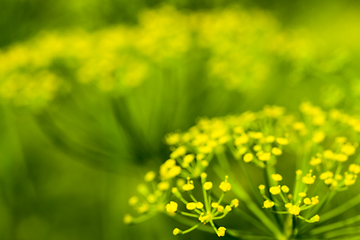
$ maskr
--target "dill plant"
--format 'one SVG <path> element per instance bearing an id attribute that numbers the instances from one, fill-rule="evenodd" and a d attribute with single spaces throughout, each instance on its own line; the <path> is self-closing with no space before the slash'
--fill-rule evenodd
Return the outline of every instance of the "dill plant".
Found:
<path id="1" fill-rule="evenodd" d="M 300 106 L 300 113 L 288 114 L 283 107 L 267 106 L 259 112 L 246 112 L 242 114 L 210 119 L 203 118 L 187 131 L 168 134 L 165 139 L 172 151 L 169 159 L 162 164 L 157 175 L 153 170 L 145 175 L 146 184 L 139 185 L 138 190 L 142 196 L 132 196 L 128 202 L 140 216 L 127 214 L 124 218 L 125 224 L 139 223 L 159 213 L 163 213 L 189 227 L 187 229 L 173 228 L 173 235 L 186 234 L 196 229 L 215 233 L 218 237 L 229 235 L 243 239 L 335 239 L 339 237 L 350 239 L 358 234 L 359 215 L 342 220 L 335 218 L 360 203 L 356 190 L 353 198 L 339 205 L 332 204 L 332 199 L 354 185 L 360 170 L 360 159 L 356 152 L 358 145 L 358 134 L 360 130 L 360 120 L 335 109 L 327 112 L 305 101 Z M 231 228 L 224 225 L 226 219 L 232 219 L 238 224 L 231 224 Z M 242 228 L 242 222 L 250 222 L 254 228 Z"/>
<path id="2" fill-rule="evenodd" d="M 166 151 L 160 140 L 168 132 L 178 128 L 184 129 L 192 124 L 191 120 L 200 115 L 208 116 L 223 115 L 231 111 L 245 110 L 250 103 L 255 108 L 263 105 L 267 98 L 277 96 L 275 92 L 282 88 L 285 93 L 295 86 L 299 86 L 310 76 L 318 76 L 336 85 L 338 80 L 328 77 L 356 71 L 355 67 L 349 68 L 347 63 L 352 61 L 352 55 L 335 52 L 305 31 L 297 29 L 290 31 L 283 29 L 280 24 L 271 14 L 257 10 L 246 10 L 240 7 L 187 12 L 177 10 L 170 6 L 145 10 L 139 14 L 137 24 L 112 26 L 92 32 L 76 29 L 60 32 L 44 32 L 32 39 L 14 44 L 0 51 L 0 98 L 4 105 L 28 110 L 45 134 L 64 151 L 100 165 L 107 159 L 115 163 L 119 157 L 134 160 L 157 157 Z M 325 89 L 326 94 L 306 92 L 309 99 L 335 99 L 333 107 L 342 101 L 334 98 L 333 90 Z M 85 131 L 95 139 L 104 136 L 101 141 L 90 142 Z M 96 121 L 101 127 L 78 130 L 90 126 Z M 258 92 L 265 98 L 258 98 L 252 91 Z M 316 81 L 310 81 L 314 90 Z M 76 119 L 66 117 L 77 115 Z M 114 129 L 120 129 L 116 135 Z"/>

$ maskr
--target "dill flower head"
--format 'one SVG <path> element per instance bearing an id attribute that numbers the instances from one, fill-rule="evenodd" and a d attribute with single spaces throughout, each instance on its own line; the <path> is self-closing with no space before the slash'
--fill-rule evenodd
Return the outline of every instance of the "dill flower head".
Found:
<path id="1" fill-rule="evenodd" d="M 333 113 L 328 113 L 308 103 L 300 105 L 301 115 L 288 115 L 283 108 L 267 107 L 262 111 L 255 113 L 247 112 L 243 114 L 211 119 L 203 118 L 187 131 L 167 135 L 167 141 L 171 146 L 171 159 L 167 160 L 160 168 L 158 191 L 168 192 L 171 188 L 172 197 L 168 198 L 164 208 L 172 217 L 185 216 L 192 220 L 184 220 L 191 228 L 184 230 L 174 228 L 173 235 L 185 234 L 198 228 L 202 225 L 209 226 L 219 237 L 227 234 L 240 237 L 236 230 L 217 226 L 213 222 L 225 217 L 230 213 L 237 214 L 258 224 L 263 224 L 275 239 L 282 239 L 286 236 L 306 237 L 321 228 L 316 225 L 320 220 L 326 222 L 330 217 L 346 210 L 348 207 L 338 207 L 326 214 L 324 206 L 339 192 L 346 190 L 355 184 L 360 170 L 360 166 L 353 162 L 357 146 L 356 140 L 346 131 L 340 136 L 335 126 L 341 125 L 351 133 L 356 129 L 353 121 L 349 122 L 348 117 L 342 120 L 339 113 L 334 120 Z M 147 199 L 147 203 L 140 211 L 150 211 L 160 194 L 154 194 L 154 199 L 147 187 L 140 190 Z M 254 174 L 247 171 L 249 165 L 264 175 L 265 182 L 253 190 Z M 232 211 L 238 207 L 245 207 L 254 215 L 254 219 L 241 211 Z M 145 181 L 152 182 L 156 179 L 153 172 L 148 172 L 145 177 Z M 138 206 L 141 199 L 134 197 L 129 200 L 129 205 Z M 299 167 L 290 171 L 286 165 L 290 163 Z M 247 191 L 254 191 L 254 196 L 262 198 L 253 200 Z M 247 181 L 240 182 L 238 177 L 240 173 Z M 237 198 L 227 200 L 229 193 Z M 211 179 L 214 174 L 221 178 Z M 349 201 L 352 205 L 358 199 Z M 202 194 L 203 200 L 198 198 Z M 268 215 L 261 212 L 268 211 Z M 277 226 L 282 225 L 279 231 Z M 240 168 L 235 168 L 238 163 Z M 133 217 L 132 222 L 136 221 Z"/>

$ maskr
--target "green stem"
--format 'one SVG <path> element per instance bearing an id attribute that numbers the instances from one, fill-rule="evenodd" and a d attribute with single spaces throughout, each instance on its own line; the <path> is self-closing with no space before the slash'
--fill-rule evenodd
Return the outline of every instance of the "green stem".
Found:
<path id="1" fill-rule="evenodd" d="M 271 175 L 275 173 L 274 167 L 272 166 L 267 162 L 265 166 L 265 178 L 267 189 L 270 189 L 271 186 L 275 186 L 276 185 L 274 180 L 272 179 Z M 279 226 L 279 227 L 283 226 L 283 220 L 278 214 L 274 214 L 276 220 Z M 280 205 L 278 200 L 273 198 L 273 197 L 270 193 L 269 197 L 271 201 L 275 202 Z M 277 210 L 276 205 L 273 207 L 276 212 Z"/>
<path id="2" fill-rule="evenodd" d="M 338 228 L 342 228 L 351 224 L 353 224 L 360 221 L 360 215 L 353 217 L 345 220 L 330 224 L 329 224 L 325 226 L 316 228 L 311 231 L 310 232 L 311 235 L 318 235 Z"/>
<path id="3" fill-rule="evenodd" d="M 322 222 L 326 221 L 343 213 L 360 203 L 360 195 L 357 196 L 350 200 L 345 203 L 341 204 L 339 207 L 332 209 L 334 210 L 329 211 L 321 216 L 321 222 Z"/>
<path id="4" fill-rule="evenodd" d="M 277 225 L 273 223 L 263 211 L 255 204 L 254 203 L 247 193 L 242 187 L 239 183 L 235 182 L 237 183 L 232 184 L 232 190 L 235 194 L 239 198 L 246 203 L 246 205 L 251 212 L 261 221 L 264 226 L 268 228 L 274 235 L 276 239 L 281 240 L 283 240 L 287 238 L 282 234 Z M 222 170 L 220 168 L 214 167 L 214 169 L 216 173 L 220 178 L 223 174 Z M 234 183 L 236 179 L 231 174 L 231 172 L 229 172 L 231 176 L 229 177 L 231 178 Z"/>
<path id="5" fill-rule="evenodd" d="M 357 225 L 356 227 L 343 228 L 338 230 L 332 231 L 325 234 L 324 235 L 325 238 L 327 239 L 331 239 L 337 237 L 343 236 L 343 239 L 345 236 L 343 235 L 349 235 L 356 234 L 358 237 L 360 234 L 360 229 Z"/>
<path id="6" fill-rule="evenodd" d="M 186 234 L 186 233 L 190 232 L 199 227 L 200 223 L 196 225 L 195 225 L 192 227 L 184 231 L 182 231 L 182 234 Z"/>

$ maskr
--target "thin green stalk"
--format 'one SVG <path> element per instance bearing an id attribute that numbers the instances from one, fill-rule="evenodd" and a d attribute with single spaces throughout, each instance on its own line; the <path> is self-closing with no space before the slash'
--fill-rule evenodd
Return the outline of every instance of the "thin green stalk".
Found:
<path id="1" fill-rule="evenodd" d="M 256 201 L 261 204 L 263 199 L 262 198 L 258 191 L 257 186 L 255 186 L 246 168 L 245 164 L 242 159 L 237 159 L 238 162 L 243 175 L 248 183 L 251 190 Z M 236 156 L 236 152 L 234 148 L 234 145 L 229 143 L 228 146 L 232 153 L 233 153 L 234 157 Z"/>
<path id="2" fill-rule="evenodd" d="M 200 223 L 196 225 L 195 225 L 192 227 L 186 230 L 182 231 L 182 234 L 185 234 L 194 230 L 199 227 Z"/>
<path id="3" fill-rule="evenodd" d="M 173 218 L 177 221 L 185 225 L 189 226 L 193 226 L 198 224 L 198 221 L 194 221 L 187 218 L 178 214 L 176 214 Z M 198 228 L 198 229 L 206 232 L 213 233 L 213 229 L 208 225 L 203 225 L 201 224 Z"/>
<path id="4" fill-rule="evenodd" d="M 265 177 L 266 185 L 267 189 L 270 189 L 271 186 L 275 186 L 276 185 L 274 180 L 271 177 L 271 175 L 275 173 L 274 168 L 272 167 L 267 163 L 266 162 L 264 173 L 265 173 Z M 278 214 L 274 214 L 276 220 L 279 226 L 279 227 L 283 226 L 283 220 Z M 269 196 L 270 200 L 274 202 L 278 202 L 276 199 L 275 200 L 271 194 Z M 277 211 L 277 210 L 276 206 L 272 207 Z"/>
<path id="5" fill-rule="evenodd" d="M 334 223 L 326 225 L 326 226 L 316 228 L 311 231 L 310 232 L 311 235 L 317 235 L 333 230 L 338 228 L 342 228 L 360 221 L 360 215 L 344 220 Z"/>
<path id="6" fill-rule="evenodd" d="M 239 198 L 246 203 L 246 205 L 251 212 L 256 216 L 257 216 L 260 221 L 273 233 L 276 239 L 281 240 L 285 240 L 286 238 L 281 232 L 276 224 L 273 223 L 268 217 L 251 199 L 247 193 L 241 186 L 240 184 L 236 182 L 236 183 L 232 184 L 232 190 L 235 194 Z M 215 171 L 220 178 L 223 174 L 221 169 L 216 167 L 214 167 Z M 233 178 L 231 172 L 228 172 L 231 174 L 229 174 L 232 180 L 234 183 L 236 178 Z"/>
<path id="7" fill-rule="evenodd" d="M 343 236 L 344 239 L 345 235 L 349 235 L 356 234 L 358 237 L 360 234 L 360 229 L 357 225 L 356 227 L 343 228 L 333 231 L 329 232 L 323 235 L 327 239 L 334 238 L 338 237 Z"/>
<path id="8" fill-rule="evenodd" d="M 355 206 L 359 204 L 360 204 L 360 195 L 357 196 L 350 200 L 333 209 L 332 210 L 327 212 L 321 216 L 321 222 L 322 222 L 326 221 L 343 213 Z"/>

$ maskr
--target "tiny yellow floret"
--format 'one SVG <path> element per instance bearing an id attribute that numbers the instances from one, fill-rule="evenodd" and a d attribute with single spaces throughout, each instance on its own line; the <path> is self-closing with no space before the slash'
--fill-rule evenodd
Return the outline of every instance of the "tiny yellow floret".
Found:
<path id="1" fill-rule="evenodd" d="M 272 176 L 271 176 L 273 180 L 277 182 L 282 181 L 283 178 L 282 177 L 280 174 L 272 174 Z"/>
<path id="2" fill-rule="evenodd" d="M 267 161 L 270 160 L 271 156 L 271 153 L 264 153 L 258 156 L 259 160 L 263 161 Z"/>
<path id="3" fill-rule="evenodd" d="M 301 210 L 300 207 L 296 205 L 292 205 L 292 206 L 288 208 L 289 213 L 297 216 L 297 214 L 298 216 Z"/>
<path id="4" fill-rule="evenodd" d="M 306 197 L 306 193 L 304 192 L 300 192 L 299 195 L 301 197 Z"/>
<path id="5" fill-rule="evenodd" d="M 276 195 L 280 193 L 281 191 L 281 186 L 280 185 L 278 186 L 269 187 L 271 188 L 269 190 L 271 194 Z"/>
<path id="6" fill-rule="evenodd" d="M 329 159 L 333 159 L 334 157 L 334 153 L 330 150 L 325 150 L 323 153 L 324 158 Z"/>
<path id="7" fill-rule="evenodd" d="M 134 196 L 130 198 L 128 202 L 130 206 L 132 206 L 136 205 L 139 201 L 138 197 L 136 196 Z"/>
<path id="8" fill-rule="evenodd" d="M 182 232 L 181 231 L 181 230 L 177 228 L 176 227 L 173 231 L 173 235 L 177 235 Z"/>
<path id="9" fill-rule="evenodd" d="M 203 203 L 199 202 L 196 203 L 196 208 L 198 209 L 202 209 L 204 207 Z"/>
<path id="10" fill-rule="evenodd" d="M 349 169 L 349 171 L 355 174 L 356 174 L 360 173 L 360 166 L 355 164 L 350 164 Z"/>
<path id="11" fill-rule="evenodd" d="M 293 205 L 290 203 L 286 203 L 285 206 L 287 208 L 289 208 Z"/>
<path id="12" fill-rule="evenodd" d="M 273 143 L 275 141 L 275 137 L 271 135 L 270 135 L 266 137 L 265 140 L 267 143 Z"/>
<path id="13" fill-rule="evenodd" d="M 253 154 L 249 153 L 246 153 L 243 158 L 244 162 L 251 162 L 253 159 Z"/>
<path id="14" fill-rule="evenodd" d="M 168 182 L 159 182 L 157 186 L 159 190 L 164 191 L 168 189 L 169 189 L 170 185 L 170 183 Z"/>
<path id="15" fill-rule="evenodd" d="M 334 180 L 333 178 L 328 178 L 324 180 L 324 183 L 327 185 L 331 184 L 335 181 Z"/>
<path id="16" fill-rule="evenodd" d="M 238 199 L 234 199 L 232 200 L 230 205 L 236 208 L 239 206 L 239 200 Z"/>
<path id="17" fill-rule="evenodd" d="M 321 174 L 320 174 L 319 178 L 322 180 L 324 180 L 328 178 L 332 178 L 334 175 L 331 171 L 327 171 L 325 172 Z"/>
<path id="18" fill-rule="evenodd" d="M 205 190 L 209 190 L 213 187 L 213 183 L 211 182 L 205 182 L 203 186 Z"/>
<path id="19" fill-rule="evenodd" d="M 125 224 L 130 224 L 133 220 L 132 216 L 129 214 L 127 214 L 125 215 L 123 220 Z"/>
<path id="20" fill-rule="evenodd" d="M 277 138 L 276 141 L 278 144 L 283 145 L 288 145 L 289 144 L 289 140 L 285 138 Z"/>
<path id="21" fill-rule="evenodd" d="M 313 184 L 315 181 L 316 176 L 314 175 L 313 177 L 311 174 L 311 172 L 302 178 L 302 182 L 309 185 Z"/>
<path id="22" fill-rule="evenodd" d="M 225 181 L 221 182 L 220 186 L 219 187 L 222 191 L 227 192 L 231 190 L 231 184 L 227 182 L 228 176 L 225 176 Z"/>
<path id="23" fill-rule="evenodd" d="M 352 143 L 348 143 L 344 145 L 341 148 L 341 152 L 347 155 L 348 156 L 353 155 L 355 152 L 356 148 L 352 145 L 350 144 Z"/>
<path id="24" fill-rule="evenodd" d="M 256 145 L 253 147 L 254 151 L 258 152 L 262 150 L 262 149 L 261 145 Z"/>
<path id="25" fill-rule="evenodd" d="M 181 146 L 179 147 L 172 152 L 170 156 L 172 158 L 170 159 L 175 159 L 179 157 L 184 156 L 186 154 L 186 150 L 187 151 L 185 146 Z"/>
<path id="26" fill-rule="evenodd" d="M 175 214 L 176 210 L 177 212 L 178 204 L 175 202 L 173 201 L 169 201 L 171 202 L 167 204 L 165 208 L 166 208 L 166 211 L 171 214 Z"/>
<path id="27" fill-rule="evenodd" d="M 313 205 L 317 205 L 319 203 L 318 196 L 314 197 L 311 198 L 312 204 Z"/>
<path id="28" fill-rule="evenodd" d="M 263 204 L 264 204 L 263 207 L 266 208 L 272 208 L 275 204 L 273 201 L 265 200 Z"/>
<path id="29" fill-rule="evenodd" d="M 217 235 L 220 237 L 225 236 L 225 234 L 226 228 L 224 227 L 219 227 L 218 230 Z"/>
<path id="30" fill-rule="evenodd" d="M 304 204 L 309 205 L 311 205 L 312 202 L 311 202 L 310 198 L 306 198 L 302 201 L 304 201 Z"/>
<path id="31" fill-rule="evenodd" d="M 144 177 L 144 180 L 147 182 L 149 182 L 153 181 L 156 175 L 154 171 L 150 171 L 146 173 Z"/>
<path id="32" fill-rule="evenodd" d="M 191 178 L 187 178 L 187 183 L 182 186 L 183 191 L 190 191 L 194 189 L 193 181 L 191 180 L 189 179 Z"/>
<path id="33" fill-rule="evenodd" d="M 183 160 L 185 164 L 186 163 L 190 163 L 194 160 L 195 156 L 193 154 L 189 154 L 185 156 Z"/>
<path id="34" fill-rule="evenodd" d="M 196 207 L 196 203 L 194 202 L 190 202 L 186 204 L 186 208 L 189 210 L 194 210 Z"/>
<path id="35" fill-rule="evenodd" d="M 309 222 L 314 223 L 315 222 L 319 222 L 320 220 L 320 216 L 318 215 L 316 215 L 312 217 L 309 221 Z"/>
<path id="36" fill-rule="evenodd" d="M 212 202 L 211 205 L 211 207 L 216 208 L 218 208 L 219 204 L 216 202 Z"/>
<path id="37" fill-rule="evenodd" d="M 313 133 L 312 140 L 314 143 L 318 143 L 322 142 L 325 138 L 325 133 L 321 131 L 317 131 Z"/>
<path id="38" fill-rule="evenodd" d="M 207 174 L 204 172 L 200 174 L 200 175 L 202 179 L 206 179 L 207 178 Z"/>
<path id="39" fill-rule="evenodd" d="M 289 187 L 285 185 L 281 186 L 281 188 L 282 192 L 287 193 L 290 191 Z"/>
<path id="40" fill-rule="evenodd" d="M 272 153 L 277 156 L 281 155 L 282 154 L 282 150 L 278 148 L 274 147 L 273 149 L 272 147 Z"/>
<path id="41" fill-rule="evenodd" d="M 322 159 L 320 158 L 318 158 L 312 157 L 310 161 L 310 165 L 314 166 L 318 165 L 322 163 Z"/>

